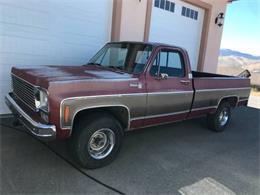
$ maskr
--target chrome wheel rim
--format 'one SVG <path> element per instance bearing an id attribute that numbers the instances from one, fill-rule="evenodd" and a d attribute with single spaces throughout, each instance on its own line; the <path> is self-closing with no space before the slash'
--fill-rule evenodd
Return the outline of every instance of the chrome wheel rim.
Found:
<path id="1" fill-rule="evenodd" d="M 91 157 L 92 157 L 95 159 L 102 159 L 106 157 L 110 154 L 114 147 L 115 143 L 115 135 L 113 131 L 111 129 L 107 128 L 103 128 L 96 131 L 90 138 L 88 142 L 88 151 Z"/>
<path id="2" fill-rule="evenodd" d="M 228 113 L 228 109 L 226 108 L 225 108 L 220 112 L 219 117 L 219 122 L 221 126 L 224 126 L 227 122 L 229 117 Z"/>

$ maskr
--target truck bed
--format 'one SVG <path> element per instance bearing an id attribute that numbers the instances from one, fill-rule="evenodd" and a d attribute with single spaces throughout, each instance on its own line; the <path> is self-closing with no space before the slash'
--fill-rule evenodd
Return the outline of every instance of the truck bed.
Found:
<path id="1" fill-rule="evenodd" d="M 202 72 L 192 71 L 193 79 L 194 98 L 193 100 L 192 109 L 195 110 L 205 108 L 217 108 L 220 101 L 224 98 L 230 97 L 234 97 L 234 102 L 238 102 L 242 100 L 247 100 L 249 96 L 250 90 L 250 81 L 248 78 L 236 76 L 231 76 L 218 74 L 206 73 Z"/>
<path id="2" fill-rule="evenodd" d="M 231 76 L 219 74 L 208 73 L 204 72 L 192 71 L 193 78 L 206 77 L 226 77 L 231 78 L 229 77 L 233 77 L 235 76 Z"/>

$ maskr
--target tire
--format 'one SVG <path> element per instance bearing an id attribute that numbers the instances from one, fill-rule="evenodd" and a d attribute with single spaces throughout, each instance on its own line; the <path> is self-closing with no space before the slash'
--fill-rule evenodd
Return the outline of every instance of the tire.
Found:
<path id="1" fill-rule="evenodd" d="M 115 159 L 119 152 L 121 145 L 123 137 L 123 130 L 121 124 L 112 116 L 108 114 L 104 113 L 97 112 L 92 114 L 89 116 L 80 118 L 80 121 L 76 124 L 72 134 L 70 146 L 71 146 L 72 153 L 76 161 L 83 167 L 89 169 L 93 169 L 102 167 L 109 164 Z"/>
<path id="2" fill-rule="evenodd" d="M 208 127 L 212 130 L 216 132 L 220 132 L 224 131 L 226 127 L 229 123 L 231 118 L 231 107 L 229 103 L 228 102 L 224 102 L 220 104 L 217 110 L 214 114 L 209 114 L 207 117 L 207 121 Z"/>

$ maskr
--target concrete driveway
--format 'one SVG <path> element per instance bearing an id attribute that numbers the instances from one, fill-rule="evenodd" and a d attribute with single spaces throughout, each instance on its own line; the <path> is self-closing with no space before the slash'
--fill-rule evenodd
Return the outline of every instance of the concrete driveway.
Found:
<path id="1" fill-rule="evenodd" d="M 1 119 L 1 173 L 0 194 L 22 193 L 75 194 L 83 193 L 90 194 L 180 194 L 179 189 L 201 181 L 205 178 L 211 178 L 237 194 L 260 194 L 260 110 L 249 108 L 239 108 L 233 111 L 233 119 L 228 129 L 222 133 L 216 133 L 209 131 L 206 127 L 204 118 L 167 125 L 139 130 L 127 133 L 122 150 L 116 161 L 106 167 L 95 170 L 87 170 L 78 168 L 69 155 L 65 141 L 55 142 L 44 144 L 17 128 L 11 127 L 12 119 Z"/>

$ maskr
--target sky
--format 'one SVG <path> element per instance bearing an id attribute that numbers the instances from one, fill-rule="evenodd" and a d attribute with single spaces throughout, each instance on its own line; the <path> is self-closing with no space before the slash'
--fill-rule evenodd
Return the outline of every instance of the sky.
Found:
<path id="1" fill-rule="evenodd" d="M 221 48 L 230 49 L 254 55 L 260 56 L 260 0 L 238 0 L 228 4 L 226 12 L 223 32 L 221 44 Z"/>

